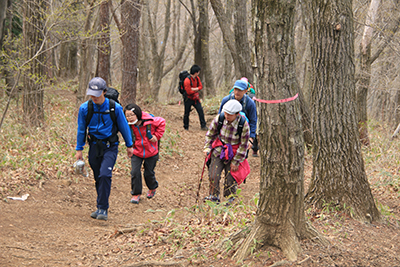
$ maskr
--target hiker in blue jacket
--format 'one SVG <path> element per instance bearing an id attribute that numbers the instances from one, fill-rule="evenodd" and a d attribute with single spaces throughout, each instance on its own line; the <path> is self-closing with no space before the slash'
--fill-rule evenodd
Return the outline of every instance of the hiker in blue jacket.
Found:
<path id="1" fill-rule="evenodd" d="M 85 102 L 79 107 L 77 136 L 76 155 L 76 160 L 83 160 L 82 150 L 85 144 L 86 134 L 86 129 L 88 129 L 87 137 L 89 145 L 89 163 L 94 175 L 95 183 L 97 194 L 97 210 L 91 213 L 91 217 L 95 219 L 104 220 L 108 219 L 109 198 L 111 187 L 111 183 L 112 171 L 117 158 L 119 141 L 117 133 L 120 131 L 125 141 L 128 157 L 132 157 L 133 153 L 133 143 L 130 128 L 126 119 L 121 105 L 105 97 L 107 89 L 106 83 L 101 77 L 95 77 L 89 83 L 86 95 L 90 96 L 91 100 Z M 89 111 L 89 107 L 93 108 L 90 122 L 86 122 Z M 109 112 L 112 110 L 110 102 L 115 103 L 115 111 Z M 115 124 L 112 118 L 115 114 Z"/>
<path id="2" fill-rule="evenodd" d="M 242 112 L 244 112 L 249 122 L 250 127 L 250 131 L 249 148 L 251 148 L 254 141 L 256 137 L 257 121 L 257 112 L 255 102 L 246 94 L 248 89 L 248 83 L 243 80 L 237 80 L 233 87 L 233 92 L 223 98 L 219 109 L 219 113 L 221 113 L 222 109 L 226 102 L 232 99 L 238 100 L 242 106 Z"/>

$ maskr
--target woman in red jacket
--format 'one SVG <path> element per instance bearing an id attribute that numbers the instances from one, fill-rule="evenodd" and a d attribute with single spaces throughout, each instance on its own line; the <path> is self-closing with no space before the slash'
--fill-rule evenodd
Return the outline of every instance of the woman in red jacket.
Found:
<path id="1" fill-rule="evenodd" d="M 140 197 L 142 193 L 142 182 L 141 171 L 142 163 L 144 166 L 144 176 L 145 182 L 149 190 L 147 194 L 147 198 L 151 198 L 154 197 L 158 183 L 156 179 L 154 170 L 159 157 L 158 152 L 158 142 L 165 132 L 165 120 L 160 117 L 154 117 L 145 112 L 142 112 L 140 107 L 135 104 L 128 104 L 124 110 L 128 123 L 131 127 L 134 144 L 133 156 L 131 158 L 131 190 L 132 198 L 130 202 L 135 204 L 139 204 Z"/>

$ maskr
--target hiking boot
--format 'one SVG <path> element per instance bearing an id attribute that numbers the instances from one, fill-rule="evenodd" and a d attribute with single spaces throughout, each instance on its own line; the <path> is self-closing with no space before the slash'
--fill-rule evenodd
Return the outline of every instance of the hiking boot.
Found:
<path id="1" fill-rule="evenodd" d="M 208 127 L 204 126 L 200 128 L 202 129 L 200 130 L 204 131 L 208 131 Z"/>
<path id="2" fill-rule="evenodd" d="M 156 189 L 152 189 L 154 190 L 149 190 L 147 193 L 147 198 L 149 199 L 153 198 L 156 192 Z"/>
<path id="3" fill-rule="evenodd" d="M 96 219 L 99 214 L 99 210 L 101 209 L 97 209 L 96 211 L 92 212 L 90 216 L 95 219 Z"/>
<path id="4" fill-rule="evenodd" d="M 206 200 L 219 204 L 220 200 L 218 196 L 211 195 L 209 196 L 204 198 L 204 201 L 208 201 Z"/>
<path id="5" fill-rule="evenodd" d="M 130 201 L 131 203 L 135 204 L 139 204 L 140 196 L 141 195 L 136 195 L 132 196 L 132 197 Z"/>
<path id="6" fill-rule="evenodd" d="M 105 220 L 105 222 L 108 218 L 107 210 L 98 209 L 98 214 L 96 219 L 101 220 Z"/>

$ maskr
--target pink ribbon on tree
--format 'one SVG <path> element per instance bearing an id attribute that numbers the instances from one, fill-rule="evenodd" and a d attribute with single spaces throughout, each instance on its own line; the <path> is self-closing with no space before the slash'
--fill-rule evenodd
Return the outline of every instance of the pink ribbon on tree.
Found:
<path id="1" fill-rule="evenodd" d="M 255 97 L 251 98 L 255 101 L 259 101 L 258 102 L 270 104 L 281 103 L 292 101 L 296 99 L 297 99 L 298 95 L 298 93 L 294 96 L 289 98 L 276 100 L 266 100 L 258 99 Z"/>

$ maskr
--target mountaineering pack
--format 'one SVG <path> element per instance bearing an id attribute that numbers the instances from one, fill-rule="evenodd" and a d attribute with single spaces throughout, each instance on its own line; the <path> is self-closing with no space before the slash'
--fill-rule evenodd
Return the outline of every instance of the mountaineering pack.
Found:
<path id="1" fill-rule="evenodd" d="M 193 84 L 191 79 L 190 78 L 191 76 L 187 70 L 183 70 L 185 71 L 181 71 L 179 75 L 179 85 L 178 89 L 180 93 L 184 96 L 186 96 L 186 91 L 184 87 L 184 80 L 187 78 L 189 78 L 191 85 L 193 88 Z M 199 77 L 196 77 L 196 81 L 198 82 Z"/>
<path id="2" fill-rule="evenodd" d="M 245 121 L 246 121 L 246 118 L 242 115 L 241 114 L 237 131 L 235 135 L 238 135 L 240 141 L 241 137 Z M 224 121 L 225 117 L 223 112 L 222 111 L 219 115 L 218 122 L 217 131 L 219 136 L 219 134 L 221 129 Z"/>
<path id="3" fill-rule="evenodd" d="M 109 100 L 109 110 L 102 112 L 94 111 L 94 108 L 92 99 L 91 98 L 88 102 L 88 112 L 86 118 L 86 128 L 87 128 L 92 118 L 94 113 L 105 114 L 109 114 L 113 123 L 116 127 L 115 135 L 116 135 L 118 131 L 118 127 L 115 112 L 115 102 L 119 103 L 118 96 L 119 98 L 119 93 L 116 89 L 112 88 L 107 88 L 107 91 L 105 95 Z"/>
<path id="4" fill-rule="evenodd" d="M 188 71 L 186 70 L 182 71 L 181 71 L 179 75 L 179 85 L 178 89 L 181 94 L 184 95 L 186 94 L 186 92 L 184 88 L 184 81 L 185 79 L 190 77 L 190 75 Z"/>

